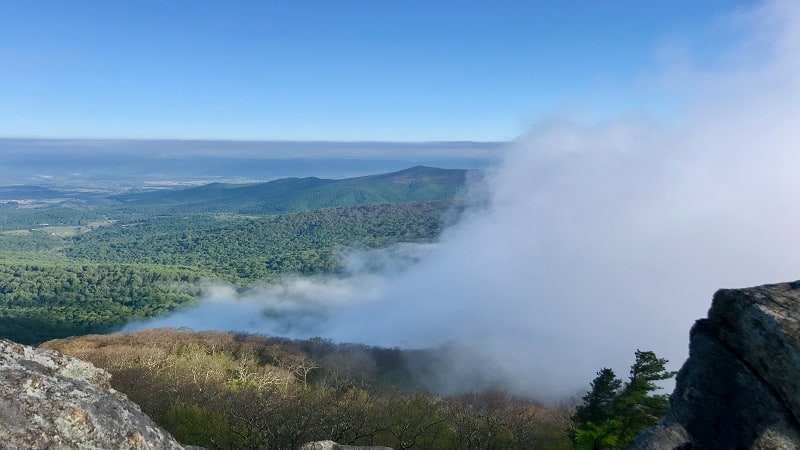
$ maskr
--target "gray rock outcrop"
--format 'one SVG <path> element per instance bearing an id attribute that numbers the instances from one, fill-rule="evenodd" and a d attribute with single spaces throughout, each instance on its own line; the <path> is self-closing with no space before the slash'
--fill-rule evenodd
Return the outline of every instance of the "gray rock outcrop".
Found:
<path id="1" fill-rule="evenodd" d="M 675 389 L 670 399 L 670 411 L 660 423 L 642 433 L 630 448 L 637 450 L 740 449 L 800 449 L 800 281 L 735 290 L 720 290 L 715 294 L 708 318 L 697 321 L 691 330 L 690 355 L 677 376 Z"/>
<path id="2" fill-rule="evenodd" d="M 343 445 L 329 440 L 323 441 L 311 442 L 302 446 L 300 450 L 393 450 L 392 448 L 383 446 L 357 446 Z"/>
<path id="3" fill-rule="evenodd" d="M 110 387 L 110 376 L 107 372 L 81 360 L 63 355 L 52 350 L 38 349 L 0 339 L 0 447 L 12 449 L 48 449 L 55 450 L 78 449 L 184 449 L 181 445 L 143 413 L 138 406 Z"/>

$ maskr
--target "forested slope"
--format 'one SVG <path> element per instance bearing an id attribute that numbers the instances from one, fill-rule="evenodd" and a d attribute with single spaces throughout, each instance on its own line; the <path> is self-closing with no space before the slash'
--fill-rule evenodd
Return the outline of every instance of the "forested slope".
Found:
<path id="1" fill-rule="evenodd" d="M 243 288 L 257 282 L 267 282 L 282 274 L 335 273 L 343 268 L 342 254 L 353 249 L 371 249 L 402 242 L 429 242 L 439 235 L 448 218 L 464 206 L 450 202 L 423 202 L 362 205 L 272 216 L 249 216 L 230 214 L 197 214 L 121 219 L 95 227 L 82 226 L 61 235 L 49 228 L 0 232 L 0 337 L 33 344 L 52 338 L 112 330 L 130 320 L 152 317 L 192 303 L 200 295 L 202 280 L 223 280 Z"/>
<path id="2" fill-rule="evenodd" d="M 277 214 L 365 204 L 451 200 L 465 187 L 468 171 L 460 169 L 442 169 L 419 166 L 393 173 L 345 179 L 289 178 L 254 184 L 234 184 L 214 183 L 198 187 L 150 192 L 125 194 L 113 197 L 120 204 L 113 209 L 126 213 L 159 214 L 225 212 L 243 214 Z"/>
<path id="3" fill-rule="evenodd" d="M 421 392 L 413 383 L 419 377 L 412 368 L 420 353 L 350 344 L 336 344 L 323 340 L 297 341 L 259 336 L 214 332 L 200 333 L 163 329 L 102 336 L 87 336 L 45 343 L 46 347 L 85 359 L 112 372 L 112 386 L 125 393 L 150 416 L 182 442 L 210 448 L 295 449 L 306 442 L 327 439 L 353 445 L 387 445 L 397 449 L 482 449 L 525 450 L 539 448 L 558 450 L 571 448 L 568 435 L 569 411 L 565 408 L 548 408 L 528 398 L 512 396 L 500 391 L 475 392 L 445 398 Z"/>
<path id="4" fill-rule="evenodd" d="M 444 215 L 457 205 L 444 202 L 379 204 L 327 209 L 274 216 L 209 215 L 171 216 L 117 223 L 113 226 L 102 227 L 77 237 L 64 253 L 72 259 L 102 262 L 120 262 L 200 267 L 230 281 L 246 284 L 280 273 L 299 273 L 306 274 L 337 271 L 341 266 L 341 250 L 348 248 L 369 249 L 400 242 L 421 242 L 433 240 L 441 231 L 445 223 Z"/>
<path id="5" fill-rule="evenodd" d="M 80 263 L 44 255 L 36 257 L 28 253 L 0 253 L 0 336 L 20 343 L 37 343 L 51 338 L 105 331 L 132 319 L 150 317 L 172 311 L 176 308 L 193 302 L 199 293 L 198 281 L 210 274 L 194 268 L 132 264 L 108 264 Z"/>

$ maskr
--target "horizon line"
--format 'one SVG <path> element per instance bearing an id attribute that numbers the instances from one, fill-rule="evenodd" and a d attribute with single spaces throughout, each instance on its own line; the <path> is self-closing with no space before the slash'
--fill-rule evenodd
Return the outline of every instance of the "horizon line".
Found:
<path id="1" fill-rule="evenodd" d="M 90 137 L 42 137 L 20 136 L 0 136 L 0 141 L 44 141 L 75 142 L 104 142 L 108 143 L 117 142 L 188 142 L 247 143 L 301 143 L 334 144 L 510 144 L 515 140 L 410 140 L 406 141 L 400 140 L 348 140 L 314 139 L 305 140 L 297 139 L 241 139 L 219 138 L 112 138 Z"/>

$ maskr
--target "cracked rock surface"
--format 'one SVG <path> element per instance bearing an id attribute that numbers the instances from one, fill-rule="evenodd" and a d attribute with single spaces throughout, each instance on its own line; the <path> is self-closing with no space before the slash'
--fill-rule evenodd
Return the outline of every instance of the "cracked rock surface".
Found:
<path id="1" fill-rule="evenodd" d="M 670 398 L 671 410 L 659 424 L 643 432 L 630 448 L 637 450 L 744 449 L 776 450 L 800 448 L 800 281 L 740 289 L 727 289 L 716 292 L 707 319 L 698 320 L 691 330 L 690 355 L 677 376 L 675 389 Z"/>
<path id="2" fill-rule="evenodd" d="M 0 447 L 14 449 L 170 449 L 184 449 L 177 441 L 142 412 L 138 406 L 110 387 L 110 374 L 89 363 L 51 350 L 39 349 L 0 339 Z"/>

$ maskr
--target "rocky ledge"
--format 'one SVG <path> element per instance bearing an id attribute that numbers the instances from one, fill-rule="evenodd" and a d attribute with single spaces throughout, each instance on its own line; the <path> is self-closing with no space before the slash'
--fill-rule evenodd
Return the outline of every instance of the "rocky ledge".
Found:
<path id="1" fill-rule="evenodd" d="M 675 389 L 670 399 L 671 410 L 659 424 L 643 432 L 630 448 L 637 450 L 742 449 L 800 449 L 800 281 L 738 290 L 721 290 L 716 293 L 707 319 L 698 320 L 691 330 L 690 355 L 678 374 Z"/>
<path id="2" fill-rule="evenodd" d="M 323 441 L 311 442 L 304 445 L 299 450 L 393 450 L 392 448 L 383 446 L 357 446 L 343 445 L 329 440 Z"/>
<path id="3" fill-rule="evenodd" d="M 91 364 L 50 350 L 38 349 L 0 339 L 0 441 L 0 447 L 5 448 L 34 449 L 183 449 L 181 445 L 143 413 L 138 406 L 119 393 L 110 388 L 110 376 L 106 371 L 96 368 Z"/>

